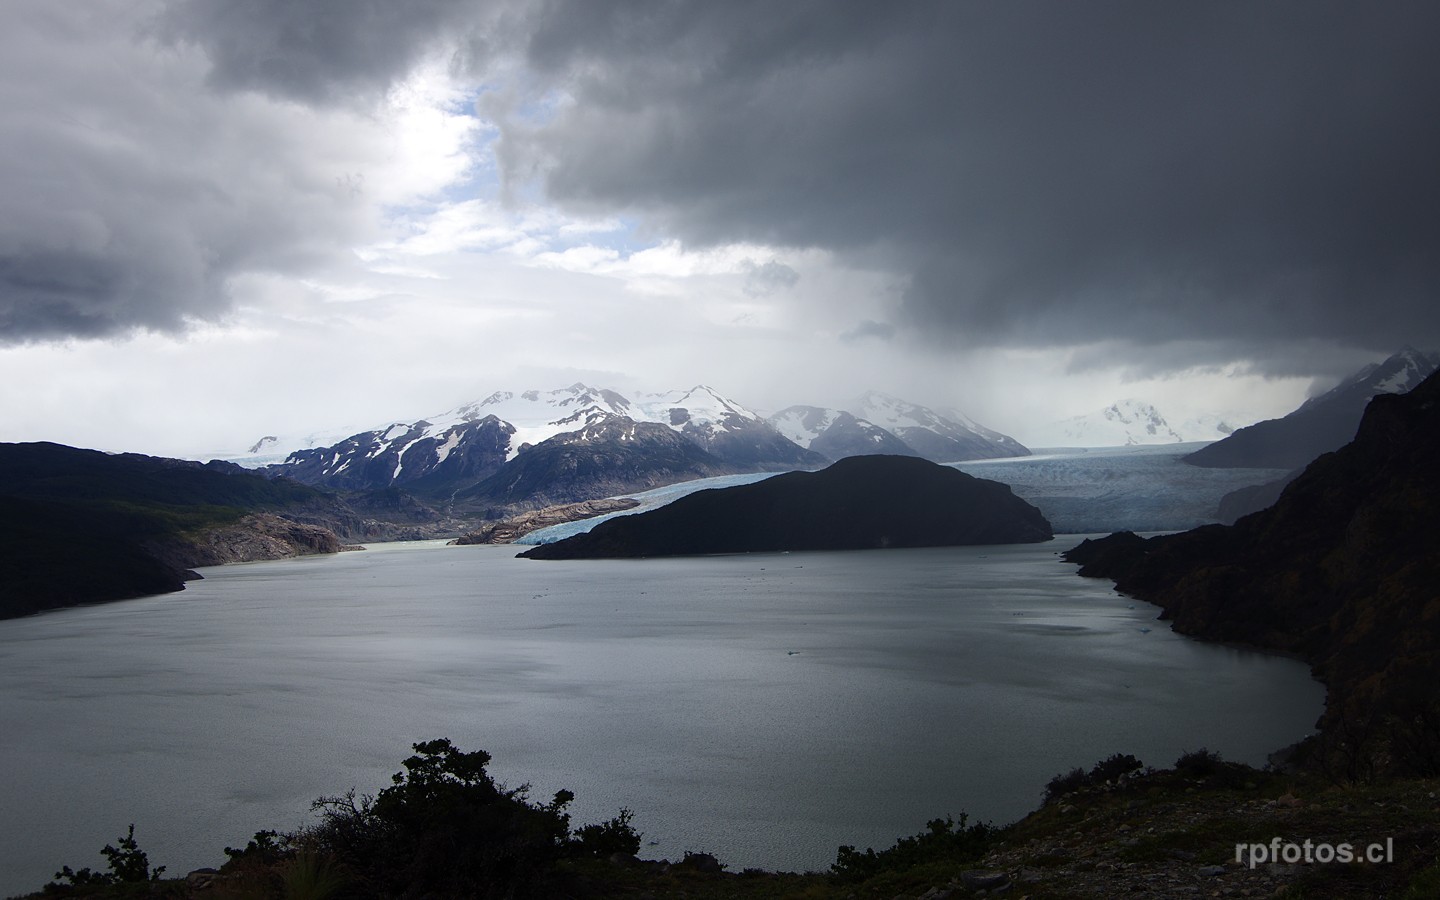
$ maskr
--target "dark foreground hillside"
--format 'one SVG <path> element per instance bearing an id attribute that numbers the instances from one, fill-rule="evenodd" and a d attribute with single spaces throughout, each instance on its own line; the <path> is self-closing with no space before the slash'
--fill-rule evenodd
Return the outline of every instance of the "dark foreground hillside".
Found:
<path id="1" fill-rule="evenodd" d="M 644 811 L 623 810 L 605 822 L 574 827 L 566 808 L 575 796 L 562 790 L 547 802 L 491 780 L 484 751 L 463 752 L 444 739 L 420 743 L 390 785 L 369 798 L 349 793 L 316 801 L 314 824 L 289 832 L 264 831 L 217 856 L 217 867 L 169 874 L 142 849 L 143 823 L 104 848 L 105 869 L 62 867 L 40 897 L 280 899 L 291 898 L 635 898 L 841 900 L 942 900 L 973 897 L 1086 898 L 1142 897 L 1155 900 L 1201 897 L 1372 898 L 1427 900 L 1440 895 L 1439 781 L 1414 779 L 1336 786 L 1317 776 L 1250 769 L 1198 749 L 1158 771 L 1123 753 L 1051 779 L 1039 809 L 1007 827 L 969 821 L 961 811 L 931 820 L 922 830 L 879 850 L 840 846 L 828 872 L 730 871 L 723 861 L 697 849 L 676 860 L 640 860 Z"/>
<path id="2" fill-rule="evenodd" d="M 748 485 L 701 491 L 649 512 L 610 519 L 587 532 L 552 544 L 539 545 L 519 555 L 533 559 L 636 557 L 776 551 L 838 550 L 1038 542 L 1053 538 L 1050 526 L 1038 509 L 1014 496 L 1007 485 L 981 479 L 911 456 L 860 456 L 844 459 L 819 472 L 791 472 Z"/>

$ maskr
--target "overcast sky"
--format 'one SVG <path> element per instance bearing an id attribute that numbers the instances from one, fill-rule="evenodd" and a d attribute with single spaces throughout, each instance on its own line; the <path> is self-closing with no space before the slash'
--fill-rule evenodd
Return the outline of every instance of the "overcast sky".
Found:
<path id="1" fill-rule="evenodd" d="M 1138 396 L 1178 421 L 1203 412 L 1277 416 L 1347 372 L 1408 344 L 1440 349 L 1440 5 L 1432 2 L 1015 2 L 448 0 L 8 0 L 0 41 L 0 438 L 177 454 L 234 451 L 264 434 L 343 430 L 433 414 L 500 389 L 553 388 L 581 380 L 626 391 L 708 385 L 765 411 L 794 403 L 837 405 L 869 387 L 960 410 L 1024 440 L 1026 428 Z"/>

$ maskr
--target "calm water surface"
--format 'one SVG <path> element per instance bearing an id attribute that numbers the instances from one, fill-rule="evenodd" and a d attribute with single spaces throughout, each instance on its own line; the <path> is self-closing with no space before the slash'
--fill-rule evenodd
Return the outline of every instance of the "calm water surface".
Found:
<path id="1" fill-rule="evenodd" d="M 677 560 L 546 562 L 513 559 L 514 548 L 401 544 L 327 557 L 207 569 L 185 592 L 0 622 L 0 747 L 7 773 L 0 785 L 0 893 L 38 888 L 60 865 L 104 867 L 97 850 L 135 822 L 139 845 L 174 874 L 223 861 L 222 847 L 241 845 L 257 829 L 307 824 L 315 796 L 384 788 L 414 741 L 442 736 L 494 755 L 491 772 L 510 785 L 529 782 L 540 800 L 565 787 L 577 793 L 574 822 L 600 821 L 628 805 L 647 841 L 642 856 L 678 858 L 685 850 L 710 850 L 731 868 L 824 869 L 840 843 L 880 847 L 946 813 L 1006 822 L 1034 808 L 1050 776 L 1122 751 L 1159 766 L 1202 746 L 1251 763 L 1307 734 L 1321 710 L 1323 692 L 1298 662 L 1178 638 L 1145 606 L 1112 593 L 1108 583 L 1079 578 L 1054 556 L 1078 537 L 1039 545 L 715 557 Z"/>

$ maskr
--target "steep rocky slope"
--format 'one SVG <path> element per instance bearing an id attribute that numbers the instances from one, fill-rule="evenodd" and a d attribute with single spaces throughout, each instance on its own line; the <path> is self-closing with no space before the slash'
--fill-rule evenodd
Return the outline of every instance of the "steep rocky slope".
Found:
<path id="1" fill-rule="evenodd" d="M 0 617 L 18 616 L 56 607 L 121 599 L 182 589 L 191 566 L 247 557 L 246 547 L 267 558 L 301 552 L 330 552 L 339 548 L 339 539 L 325 528 L 283 521 L 275 513 L 303 509 L 308 515 L 349 514 L 331 509 L 332 499 L 292 480 L 275 480 L 225 464 L 207 464 L 129 454 L 116 455 L 46 443 L 0 445 Z"/>

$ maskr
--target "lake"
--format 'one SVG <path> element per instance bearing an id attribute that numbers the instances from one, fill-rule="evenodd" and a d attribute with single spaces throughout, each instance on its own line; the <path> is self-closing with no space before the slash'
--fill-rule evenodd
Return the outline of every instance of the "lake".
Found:
<path id="1" fill-rule="evenodd" d="M 575 791 L 574 823 L 600 821 L 629 806 L 650 859 L 711 851 L 731 868 L 826 869 L 840 843 L 883 848 L 946 813 L 1006 823 L 1035 808 L 1050 777 L 1121 751 L 1160 767 L 1201 746 L 1251 764 L 1308 733 L 1321 711 L 1323 690 L 1296 661 L 1176 637 L 1152 607 L 1114 594 L 1108 582 L 1080 578 L 1055 555 L 1081 538 L 1068 536 L 1039 545 L 565 562 L 515 560 L 516 547 L 448 547 L 439 542 L 375 545 L 364 552 L 213 568 L 181 593 L 0 621 L 0 747 L 8 772 L 0 788 L 0 893 L 37 889 L 62 865 L 104 867 L 98 851 L 135 823 L 138 844 L 173 874 L 223 862 L 223 846 L 242 846 L 255 830 L 307 824 L 311 800 L 350 789 L 372 793 L 385 786 L 414 742 L 440 736 L 493 755 L 491 773 L 510 786 L 529 781 L 541 801 L 563 787 Z"/>

